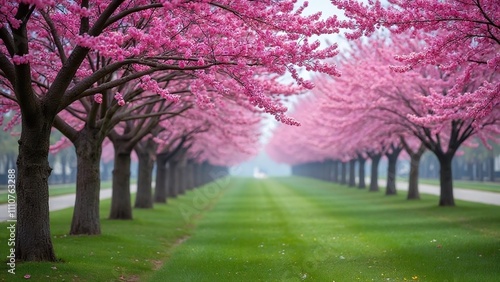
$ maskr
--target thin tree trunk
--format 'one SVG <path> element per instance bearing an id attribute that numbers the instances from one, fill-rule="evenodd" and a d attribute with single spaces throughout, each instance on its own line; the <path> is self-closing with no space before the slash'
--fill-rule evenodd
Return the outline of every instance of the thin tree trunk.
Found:
<path id="1" fill-rule="evenodd" d="M 341 162 L 341 177 L 340 184 L 346 184 L 347 182 L 346 176 L 347 172 L 347 167 L 345 166 L 347 166 L 346 162 Z"/>
<path id="2" fill-rule="evenodd" d="M 154 198 L 155 203 L 167 203 L 167 185 L 169 170 L 167 167 L 167 158 L 165 154 L 157 154 L 157 166 L 155 183 Z"/>
<path id="3" fill-rule="evenodd" d="M 355 169 L 356 159 L 351 159 L 349 163 L 349 182 L 348 186 L 350 187 L 354 187 L 356 186 L 355 177 Z"/>
<path id="4" fill-rule="evenodd" d="M 378 178 L 378 168 L 382 155 L 379 153 L 378 153 L 370 156 L 371 160 L 372 160 L 371 169 L 371 174 L 369 191 L 374 192 L 379 191 Z"/>
<path id="5" fill-rule="evenodd" d="M 185 183 L 186 181 L 185 175 L 186 165 L 181 162 L 180 162 L 177 167 L 176 174 L 176 179 L 177 191 L 179 195 L 184 195 L 186 191 Z"/>
<path id="6" fill-rule="evenodd" d="M 489 181 L 494 182 L 495 182 L 495 161 L 494 157 L 488 157 L 489 167 Z"/>
<path id="7" fill-rule="evenodd" d="M 168 185 L 168 197 L 171 198 L 176 198 L 178 195 L 178 176 L 177 172 L 178 168 L 178 162 L 171 160 L 170 162 L 169 160 L 169 164 Z"/>
<path id="8" fill-rule="evenodd" d="M 365 179 L 365 165 L 366 159 L 361 155 L 358 156 L 359 168 L 359 181 L 358 188 L 362 189 L 365 188 L 366 188 Z"/>
<path id="9" fill-rule="evenodd" d="M 469 162 L 471 163 L 467 163 L 467 171 L 469 176 L 469 180 L 472 181 L 474 180 L 474 168 L 473 163 Z"/>
<path id="10" fill-rule="evenodd" d="M 17 161 L 17 177 L 16 181 L 17 203 L 17 223 L 9 224 L 15 226 L 16 233 L 15 242 L 15 256 L 17 261 L 55 261 L 56 259 L 50 235 L 48 179 L 52 170 L 49 165 L 48 158 L 49 152 L 50 136 L 52 125 L 52 120 L 46 119 L 41 115 L 36 118 L 31 116 L 29 122 L 23 115 L 22 122 L 22 129 L 19 144 L 19 153 Z"/>
<path id="11" fill-rule="evenodd" d="M 476 163 L 477 180 L 477 181 L 482 182 L 484 181 L 483 170 L 483 162 L 482 160 L 478 160 Z"/>
<path id="12" fill-rule="evenodd" d="M 188 161 L 186 165 L 186 189 L 189 190 L 193 190 L 195 187 L 196 186 L 194 182 L 194 165 L 192 161 Z"/>
<path id="13" fill-rule="evenodd" d="M 77 170 L 76 193 L 75 203 L 70 232 L 71 235 L 96 235 L 101 233 L 100 226 L 100 220 L 99 207 L 100 201 L 99 197 L 100 189 L 100 160 L 102 149 L 102 141 L 97 135 L 99 131 L 86 130 L 82 130 L 79 134 L 77 141 L 75 143 L 75 148 L 77 159 Z"/>
<path id="14" fill-rule="evenodd" d="M 335 160 L 333 161 L 332 162 L 332 181 L 336 183 L 340 182 L 339 181 L 338 176 L 338 162 L 339 161 Z"/>
<path id="15" fill-rule="evenodd" d="M 113 144 L 115 148 L 115 162 L 113 172 L 112 195 L 111 204 L 110 219 L 119 219 L 128 220 L 132 219 L 131 195 L 130 192 L 130 173 L 131 155 L 129 150 L 120 150 L 119 141 L 115 141 Z"/>

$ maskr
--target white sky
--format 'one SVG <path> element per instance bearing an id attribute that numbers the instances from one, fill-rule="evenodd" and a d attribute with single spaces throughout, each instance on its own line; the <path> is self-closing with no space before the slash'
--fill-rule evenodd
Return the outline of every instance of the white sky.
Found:
<path id="1" fill-rule="evenodd" d="M 312 0 L 308 2 L 308 7 L 304 11 L 303 15 L 309 15 L 314 14 L 318 12 L 322 12 L 322 18 L 325 19 L 335 14 L 336 10 L 329 0 Z M 265 144 L 272 135 L 272 131 L 278 124 L 275 120 L 273 116 L 269 115 L 265 115 L 265 123 L 263 127 L 263 134 L 261 142 Z M 326 35 L 324 36 L 318 37 L 322 44 L 322 46 L 326 46 L 326 40 L 328 40 L 332 43 L 337 43 L 341 49 L 344 40 L 336 35 Z M 291 97 L 287 99 L 291 102 L 285 104 L 289 107 L 288 114 L 290 111 L 297 98 L 295 97 Z M 304 0 L 299 0 L 297 4 L 297 8 L 305 2 Z M 302 73 L 304 78 L 309 78 L 309 75 L 306 73 Z M 287 80 L 292 78 L 284 78 Z"/>

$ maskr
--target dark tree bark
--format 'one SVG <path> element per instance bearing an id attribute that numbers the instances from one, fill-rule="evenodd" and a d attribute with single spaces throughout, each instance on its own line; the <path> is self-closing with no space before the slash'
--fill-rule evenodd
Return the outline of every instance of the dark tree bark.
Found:
<path id="1" fill-rule="evenodd" d="M 186 189 L 189 190 L 193 190 L 196 186 L 194 182 L 194 165 L 192 160 L 188 160 L 186 166 Z"/>
<path id="2" fill-rule="evenodd" d="M 478 160 L 477 162 L 476 160 L 476 171 L 477 181 L 482 182 L 484 181 L 483 170 L 483 162 L 482 160 Z"/>
<path id="3" fill-rule="evenodd" d="M 169 198 L 175 198 L 179 195 L 178 186 L 178 162 L 174 160 L 170 160 L 169 162 L 169 166 L 168 183 L 167 189 Z"/>
<path id="4" fill-rule="evenodd" d="M 332 162 L 332 181 L 336 183 L 340 182 L 339 181 L 338 172 L 338 162 L 339 161 L 335 160 L 333 161 Z"/>
<path id="5" fill-rule="evenodd" d="M 148 209 L 153 208 L 152 180 L 152 176 L 154 164 L 154 156 L 157 148 L 156 144 L 151 137 L 148 139 L 138 143 L 135 148 L 138 158 L 139 162 L 138 167 L 138 173 L 137 190 L 135 202 L 135 208 L 141 208 Z"/>
<path id="6" fill-rule="evenodd" d="M 167 154 L 157 154 L 157 162 L 156 179 L 155 184 L 154 197 L 155 203 L 167 203 L 167 192 L 169 169 L 167 166 Z"/>
<path id="7" fill-rule="evenodd" d="M 419 176 L 419 172 L 420 160 L 426 149 L 424 144 L 422 143 L 416 151 L 412 150 L 410 146 L 406 142 L 403 137 L 401 139 L 401 143 L 403 147 L 410 157 L 409 185 L 408 190 L 407 199 L 410 200 L 416 199 L 420 199 L 418 183 Z"/>
<path id="8" fill-rule="evenodd" d="M 175 180 L 178 195 L 184 195 L 186 192 L 186 168 L 185 163 L 182 162 L 182 161 L 177 164 L 177 166 Z"/>
<path id="9" fill-rule="evenodd" d="M 399 155 L 402 150 L 402 146 L 397 146 L 391 145 L 391 152 L 389 152 L 385 154 L 388 159 L 388 171 L 387 176 L 386 195 L 395 195 L 397 194 L 396 185 L 396 172 L 397 160 Z"/>
<path id="10" fill-rule="evenodd" d="M 52 119 L 46 118 L 39 112 L 39 116 L 22 117 L 22 129 L 19 141 L 19 153 L 17 163 L 17 181 L 16 185 L 17 199 L 17 215 L 15 249 L 16 261 L 55 261 L 56 259 L 51 239 L 49 219 L 49 208 L 48 201 L 49 197 L 48 188 L 48 181 L 51 171 L 48 160 L 51 128 L 52 128 Z"/>
<path id="11" fill-rule="evenodd" d="M 358 188 L 362 189 L 365 188 L 366 188 L 365 179 L 365 165 L 366 159 L 360 154 L 358 154 L 359 172 L 359 181 Z"/>
<path id="12" fill-rule="evenodd" d="M 489 169 L 488 168 L 489 174 L 489 181 L 494 182 L 495 182 L 495 161 L 493 156 L 489 156 L 491 157 L 488 157 Z"/>
<path id="13" fill-rule="evenodd" d="M 407 197 L 408 200 L 413 200 L 420 199 L 419 188 L 419 181 L 418 177 L 419 173 L 419 167 L 420 159 L 421 155 L 420 155 L 415 154 L 411 155 L 410 165 L 409 180 L 408 192 Z"/>
<path id="14" fill-rule="evenodd" d="M 379 191 L 378 178 L 378 168 L 382 155 L 381 153 L 372 153 L 374 154 L 369 154 L 370 157 L 372 162 L 371 167 L 371 171 L 370 184 L 369 191 L 374 192 Z"/>
<path id="15" fill-rule="evenodd" d="M 100 201 L 99 197 L 100 189 L 100 160 L 102 149 L 102 139 L 99 135 L 99 129 L 89 130 L 81 130 L 77 138 L 74 143 L 77 157 L 77 176 L 75 204 L 70 232 L 71 235 L 96 235 L 101 233 L 100 226 L 100 218 L 99 209 Z"/>
<path id="16" fill-rule="evenodd" d="M 453 191 L 452 165 L 453 153 L 452 155 L 448 154 L 439 154 L 437 156 L 439 161 L 440 167 L 440 195 L 439 206 L 455 206 Z"/>
<path id="17" fill-rule="evenodd" d="M 446 148 L 443 144 L 439 134 L 435 134 L 428 128 L 421 128 L 418 134 L 419 139 L 425 144 L 427 148 L 433 152 L 439 161 L 440 169 L 440 187 L 441 191 L 439 203 L 439 206 L 453 206 L 455 205 L 453 193 L 453 182 L 452 161 L 456 152 L 462 143 L 475 133 L 474 129 L 471 122 L 460 120 L 452 120 L 450 123 L 450 132 Z"/>
<path id="18" fill-rule="evenodd" d="M 193 183 L 194 187 L 197 188 L 201 186 L 200 175 L 200 164 L 195 162 L 193 162 L 192 165 L 193 171 L 192 175 Z"/>
<path id="19" fill-rule="evenodd" d="M 345 162 L 341 162 L 341 175 L 340 184 L 346 184 L 347 182 L 347 163 Z"/>
<path id="20" fill-rule="evenodd" d="M 130 191 L 130 177 L 131 151 L 122 141 L 114 140 L 113 143 L 115 151 L 115 160 L 113 172 L 112 197 L 111 200 L 111 209 L 109 219 L 131 220 L 132 218 L 131 196 Z"/>
<path id="21" fill-rule="evenodd" d="M 355 171 L 356 159 L 351 159 L 349 162 L 349 181 L 348 186 L 350 187 L 354 187 L 356 186 L 355 177 Z"/>

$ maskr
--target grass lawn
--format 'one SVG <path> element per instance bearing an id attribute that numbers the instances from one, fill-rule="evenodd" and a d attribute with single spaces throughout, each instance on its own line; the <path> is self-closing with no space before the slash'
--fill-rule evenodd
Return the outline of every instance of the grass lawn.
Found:
<path id="1" fill-rule="evenodd" d="M 7 273 L 7 265 L 3 262 L 0 268 L 0 281 L 26 281 L 23 275 L 30 274 L 30 281 L 87 281 L 92 282 L 115 281 L 143 281 L 166 260 L 170 257 L 173 246 L 182 242 L 189 236 L 199 216 L 213 205 L 223 190 L 212 184 L 200 189 L 192 191 L 176 199 L 169 199 L 169 204 L 156 204 L 153 210 L 146 210 L 134 209 L 134 221 L 114 221 L 106 219 L 109 213 L 110 200 L 101 201 L 101 227 L 103 236 L 68 236 L 72 213 L 72 209 L 51 212 L 51 228 L 56 255 L 62 261 L 55 263 L 21 263 L 16 265 L 16 275 Z M 7 247 L 6 239 L 9 234 L 7 229 L 8 223 L 0 223 L 0 254 L 4 262 L 7 255 Z"/>
<path id="2" fill-rule="evenodd" d="M 54 196 L 72 194 L 76 192 L 76 184 L 72 183 L 74 184 L 62 184 L 50 185 L 49 188 L 49 196 Z M 7 203 L 8 197 L 8 195 L 7 190 L 2 190 L 0 194 L 0 204 L 2 204 Z M 112 182 L 110 181 L 106 181 L 101 183 L 101 189 L 107 189 L 111 188 Z"/>
<path id="3" fill-rule="evenodd" d="M 172 257 L 149 281 L 481 281 L 500 281 L 500 207 L 469 203 L 457 201 L 458 206 L 453 208 L 438 208 L 435 196 L 423 195 L 421 201 L 407 201 L 404 194 L 390 197 L 357 189 L 338 186 L 318 181 L 296 178 L 257 180 L 242 180 L 224 195 L 214 209 L 208 212 L 193 233 L 190 239 L 176 249 Z"/>
<path id="4" fill-rule="evenodd" d="M 30 274 L 32 281 L 286 281 L 497 281 L 500 276 L 500 207 L 457 201 L 457 208 L 438 208 L 436 196 L 424 195 L 420 201 L 407 201 L 404 194 L 388 197 L 381 192 L 373 193 L 362 190 L 309 179 L 293 177 L 259 180 L 234 178 L 221 189 L 214 185 L 210 185 L 170 201 L 168 205 L 156 205 L 154 210 L 134 210 L 134 221 L 111 221 L 105 219 L 109 211 L 109 201 L 102 201 L 102 236 L 66 236 L 71 218 L 71 209 L 51 213 L 51 224 L 56 254 L 63 261 L 58 263 L 26 263 L 17 265 L 15 278 L 7 273 L 6 265 L 0 268 L 0 281 L 25 281 L 24 274 Z M 0 224 L 0 254 L 5 258 L 6 250 L 7 224 Z"/>

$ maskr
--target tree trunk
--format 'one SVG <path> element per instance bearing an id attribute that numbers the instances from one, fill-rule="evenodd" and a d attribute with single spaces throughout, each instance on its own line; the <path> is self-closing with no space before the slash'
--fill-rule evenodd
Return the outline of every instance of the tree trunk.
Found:
<path id="1" fill-rule="evenodd" d="M 193 190 L 196 186 L 194 182 L 194 165 L 192 161 L 188 161 L 186 165 L 186 189 L 189 190 Z"/>
<path id="2" fill-rule="evenodd" d="M 494 182 L 495 182 L 495 161 L 494 157 L 488 157 L 489 167 L 489 181 Z"/>
<path id="3" fill-rule="evenodd" d="M 393 146 L 392 150 L 393 149 L 391 153 L 386 153 L 386 155 L 388 159 L 388 171 L 387 176 L 386 195 L 395 195 L 397 194 L 396 185 L 396 169 L 398 156 L 403 148 L 399 147 L 395 148 Z"/>
<path id="4" fill-rule="evenodd" d="M 98 136 L 99 130 L 89 130 L 83 129 L 79 134 L 75 143 L 75 149 L 77 157 L 77 169 L 76 196 L 70 232 L 71 235 L 96 235 L 101 233 L 100 226 L 100 218 L 99 209 L 100 201 L 99 197 L 100 189 L 100 161 L 102 149 L 102 140 Z"/>
<path id="5" fill-rule="evenodd" d="M 474 180 L 474 166 L 472 162 L 469 162 L 467 165 L 467 172 L 469 175 L 469 180 L 472 181 Z"/>
<path id="6" fill-rule="evenodd" d="M 339 182 L 338 173 L 338 161 L 336 160 L 335 159 L 332 163 L 332 181 L 337 183 Z"/>
<path id="7" fill-rule="evenodd" d="M 439 206 L 455 206 L 454 199 L 453 190 L 452 167 L 452 161 L 453 157 L 447 154 L 438 156 L 440 167 L 440 195 Z"/>
<path id="8" fill-rule="evenodd" d="M 477 181 L 482 182 L 484 181 L 483 170 L 483 162 L 482 160 L 478 160 L 476 163 Z"/>
<path id="9" fill-rule="evenodd" d="M 371 168 L 371 175 L 369 191 L 370 191 L 374 192 L 379 191 L 378 180 L 378 167 L 380 160 L 382 156 L 379 152 L 378 154 L 371 155 L 370 157 L 372 161 Z"/>
<path id="10" fill-rule="evenodd" d="M 51 128 L 52 128 L 52 120 L 46 119 L 41 115 L 38 117 L 30 117 L 29 123 L 23 115 L 22 122 L 22 129 L 19 144 L 19 153 L 17 161 L 17 177 L 16 181 L 17 203 L 17 222 L 9 225 L 15 225 L 16 234 L 15 241 L 15 256 L 17 261 L 55 261 L 56 259 L 51 239 L 49 217 L 49 204 L 48 181 L 51 171 L 48 160 Z"/>
<path id="11" fill-rule="evenodd" d="M 186 176 L 185 178 L 186 172 L 186 165 L 181 162 L 179 163 L 178 163 L 176 171 L 176 177 L 175 177 L 177 188 L 176 188 L 179 195 L 184 195 L 186 191 Z"/>
<path id="12" fill-rule="evenodd" d="M 138 167 L 138 173 L 137 192 L 135 200 L 135 208 L 153 208 L 152 178 L 153 170 L 155 161 L 154 159 L 158 145 L 152 138 L 150 138 L 138 142 L 134 148 L 137 154 L 139 160 Z"/>
<path id="13" fill-rule="evenodd" d="M 358 188 L 362 189 L 365 188 L 366 188 L 365 179 L 365 163 L 366 161 L 364 157 L 360 155 L 358 156 L 359 168 L 359 181 Z"/>
<path id="14" fill-rule="evenodd" d="M 178 162 L 172 160 L 169 163 L 168 185 L 167 189 L 169 198 L 176 198 L 178 195 L 178 179 L 177 181 L 178 174 L 177 169 L 178 171 Z"/>
<path id="15" fill-rule="evenodd" d="M 346 162 L 341 162 L 341 177 L 340 184 L 346 184 L 347 182 L 346 178 L 347 170 L 346 166 L 347 166 Z"/>
<path id="16" fill-rule="evenodd" d="M 415 154 L 411 155 L 410 167 L 409 178 L 409 183 L 407 199 L 410 200 L 416 199 L 420 199 L 419 190 L 419 185 L 418 183 L 420 159 L 421 155 L 420 155 Z"/>
<path id="17" fill-rule="evenodd" d="M 154 165 L 154 161 L 147 149 L 145 152 L 139 152 L 136 150 L 138 157 L 139 162 L 138 165 L 138 171 L 137 192 L 135 202 L 135 208 L 143 208 L 148 209 L 153 208 L 152 185 L 152 174 Z"/>
<path id="18" fill-rule="evenodd" d="M 355 169 L 356 159 L 351 159 L 349 163 L 349 182 L 348 186 L 350 187 L 354 187 L 356 186 L 355 177 Z"/>
<path id="19" fill-rule="evenodd" d="M 109 219 L 117 219 L 128 220 L 132 219 L 131 195 L 130 192 L 130 178 L 131 150 L 121 150 L 119 143 L 121 141 L 117 141 L 113 143 L 115 151 L 115 160 L 113 172 L 112 194 L 111 205 L 111 209 Z"/>
<path id="20" fill-rule="evenodd" d="M 167 185 L 169 170 L 167 167 L 167 158 L 165 154 L 157 154 L 157 165 L 155 185 L 154 195 L 154 199 L 155 203 L 167 203 Z"/>

